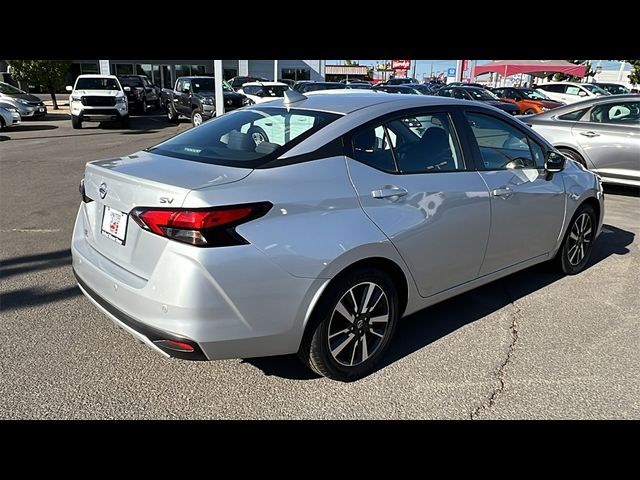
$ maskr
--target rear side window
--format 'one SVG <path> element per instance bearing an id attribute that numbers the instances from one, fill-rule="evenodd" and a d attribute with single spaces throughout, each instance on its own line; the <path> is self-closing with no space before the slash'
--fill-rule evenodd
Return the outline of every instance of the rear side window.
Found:
<path id="1" fill-rule="evenodd" d="M 277 158 L 284 152 L 310 135 L 340 117 L 338 114 L 316 111 L 271 107 L 267 108 L 238 110 L 211 120 L 196 128 L 189 130 L 150 149 L 153 153 L 206 163 L 251 168 L 256 168 Z"/>
<path id="2" fill-rule="evenodd" d="M 389 172 L 395 172 L 396 168 L 391 147 L 393 140 L 389 136 L 384 126 L 379 125 L 377 126 L 368 128 L 355 135 L 352 140 L 353 154 L 354 159 L 365 164 L 377 169 Z"/>
<path id="3" fill-rule="evenodd" d="M 579 87 L 575 86 L 567 86 L 566 90 L 566 94 L 571 95 L 578 95 L 581 90 Z"/>
<path id="4" fill-rule="evenodd" d="M 557 93 L 564 93 L 565 89 L 565 85 L 560 85 L 555 84 L 551 85 L 544 85 L 537 87 L 539 88 L 546 91 Z"/>
<path id="5" fill-rule="evenodd" d="M 557 117 L 558 119 L 568 121 L 579 121 L 588 109 L 589 108 L 582 108 L 584 109 L 577 110 Z"/>

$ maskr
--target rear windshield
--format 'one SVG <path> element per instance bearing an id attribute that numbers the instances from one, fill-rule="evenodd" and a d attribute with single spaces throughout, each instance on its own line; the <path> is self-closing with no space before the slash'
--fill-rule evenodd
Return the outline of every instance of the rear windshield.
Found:
<path id="1" fill-rule="evenodd" d="M 119 78 L 120 83 L 124 86 L 137 87 L 142 87 L 144 86 L 142 81 L 141 78 L 137 77 L 126 77 L 122 78 L 123 77 Z"/>
<path id="2" fill-rule="evenodd" d="M 75 89 L 78 90 L 121 90 L 121 89 L 116 79 L 111 78 L 78 78 Z"/>
<path id="3" fill-rule="evenodd" d="M 255 168 L 274 160 L 287 150 L 313 133 L 340 117 L 338 114 L 324 112 L 273 107 L 238 110 L 214 119 L 149 149 L 154 153 L 205 163 L 248 168 Z"/>

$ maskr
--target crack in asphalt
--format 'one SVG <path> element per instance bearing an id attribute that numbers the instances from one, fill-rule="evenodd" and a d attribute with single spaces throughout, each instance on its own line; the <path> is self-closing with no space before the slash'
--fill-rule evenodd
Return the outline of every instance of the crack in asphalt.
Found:
<path id="1" fill-rule="evenodd" d="M 510 304 L 514 309 L 511 315 L 512 319 L 509 329 L 511 336 L 511 341 L 505 359 L 499 367 L 496 375 L 498 384 L 489 397 L 487 401 L 475 408 L 470 415 L 470 419 L 476 419 L 480 413 L 487 411 L 496 403 L 498 398 L 504 391 L 506 383 L 506 369 L 510 362 L 519 338 L 518 331 L 518 321 L 521 317 L 521 309 L 515 302 L 507 289 L 506 282 L 502 281 L 503 290 Z"/>

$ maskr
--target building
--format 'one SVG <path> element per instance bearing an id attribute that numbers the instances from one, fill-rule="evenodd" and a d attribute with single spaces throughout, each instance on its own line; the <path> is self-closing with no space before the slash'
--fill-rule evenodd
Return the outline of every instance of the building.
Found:
<path id="1" fill-rule="evenodd" d="M 327 81 L 337 81 L 353 79 L 368 79 L 369 67 L 358 65 L 325 65 L 325 73 Z"/>
<path id="2" fill-rule="evenodd" d="M 72 83 L 78 75 L 96 73 L 122 75 L 129 74 L 140 74 L 145 75 L 157 85 L 163 88 L 172 88 L 177 77 L 190 75 L 213 74 L 213 60 L 73 60 L 68 82 Z M 277 60 L 278 79 L 303 80 L 324 80 L 325 60 Z M 273 81 L 274 73 L 274 60 L 223 60 L 224 78 L 228 80 L 236 75 L 263 77 Z"/>

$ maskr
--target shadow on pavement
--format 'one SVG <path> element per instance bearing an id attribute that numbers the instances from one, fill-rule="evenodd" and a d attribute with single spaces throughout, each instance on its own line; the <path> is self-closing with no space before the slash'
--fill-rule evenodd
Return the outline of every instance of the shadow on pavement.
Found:
<path id="1" fill-rule="evenodd" d="M 632 196 L 636 197 L 640 197 L 640 187 L 619 185 L 609 184 L 604 184 L 603 187 L 605 194 L 606 195 L 610 194 L 615 195 Z"/>
<path id="2" fill-rule="evenodd" d="M 1 135 L 0 136 L 0 142 L 5 141 L 7 141 L 11 139 L 12 138 L 7 136 Z"/>
<path id="3" fill-rule="evenodd" d="M 29 131 L 50 130 L 54 130 L 60 127 L 54 125 L 31 123 L 27 124 L 22 122 L 19 126 L 12 127 L 15 132 Z"/>
<path id="4" fill-rule="evenodd" d="M 5 278 L 11 276 L 38 270 L 43 270 L 71 264 L 71 254 L 70 249 L 66 249 L 45 254 L 16 257 L 8 260 L 0 260 L 0 278 Z"/>
<path id="5" fill-rule="evenodd" d="M 69 122 L 71 118 L 69 113 L 55 112 L 57 113 L 48 113 L 42 118 L 35 121 L 50 121 L 65 120 L 69 120 Z"/>
<path id="6" fill-rule="evenodd" d="M 393 340 L 377 369 L 381 369 L 442 338 L 462 327 L 478 320 L 533 292 L 541 289 L 564 277 L 557 273 L 547 263 L 537 265 L 495 281 L 410 315 L 400 321 Z M 306 368 L 293 354 L 287 356 L 254 358 L 242 360 L 262 370 L 265 375 L 273 375 L 296 380 L 306 380 L 318 377 Z M 587 269 L 613 255 L 624 255 L 630 252 L 627 246 L 633 242 L 635 234 L 609 225 L 603 225 L 603 232 L 595 244 Z"/>
<path id="7" fill-rule="evenodd" d="M 25 288 L 3 293 L 0 298 L 0 311 L 15 309 L 27 308 L 39 305 L 65 300 L 72 297 L 79 296 L 81 293 L 78 287 L 76 285 L 63 289 L 51 291 L 45 291 L 40 288 Z"/>

